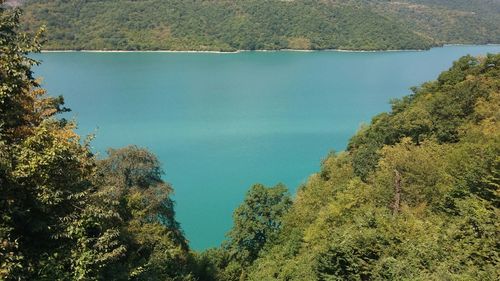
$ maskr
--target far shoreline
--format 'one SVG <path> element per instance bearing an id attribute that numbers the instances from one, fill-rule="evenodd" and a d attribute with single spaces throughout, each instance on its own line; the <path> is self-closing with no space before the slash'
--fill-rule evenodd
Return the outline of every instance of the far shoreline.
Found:
<path id="1" fill-rule="evenodd" d="M 204 54 L 202 53 L 213 54 L 237 54 L 247 52 L 302 52 L 306 53 L 319 52 L 335 52 L 358 53 L 365 53 L 388 52 L 415 52 L 428 51 L 425 49 L 412 49 L 390 50 L 360 50 L 338 49 L 321 49 L 317 50 L 299 49 L 281 49 L 277 50 L 247 50 L 225 51 L 218 51 L 184 50 L 41 50 L 42 53 L 107 53 L 193 53 L 197 53 Z"/>
<path id="2" fill-rule="evenodd" d="M 215 51 L 193 50 L 41 50 L 41 53 L 183 53 L 206 54 L 237 54 L 247 52 L 303 52 L 307 53 L 318 52 L 332 52 L 355 53 L 374 53 L 397 52 L 421 52 L 428 51 L 432 49 L 456 46 L 500 46 L 500 43 L 496 44 L 445 44 L 427 49 L 403 49 L 371 50 L 361 50 L 339 49 L 321 49 L 317 50 L 301 49 L 290 49 L 268 50 L 246 50 L 224 51 Z"/>

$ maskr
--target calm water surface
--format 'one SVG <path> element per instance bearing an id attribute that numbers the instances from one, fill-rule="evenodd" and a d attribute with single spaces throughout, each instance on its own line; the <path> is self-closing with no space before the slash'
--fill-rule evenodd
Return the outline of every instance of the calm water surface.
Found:
<path id="1" fill-rule="evenodd" d="M 363 123 L 367 123 L 374 114 L 389 110 L 389 100 L 409 94 L 409 88 L 434 78 L 460 56 L 467 54 L 475 55 L 500 52 L 500 46 L 450 46 L 423 52 L 383 52 L 371 53 L 321 52 L 246 52 L 235 54 L 180 53 L 46 53 L 35 55 L 44 62 L 36 71 L 36 75 L 44 77 L 44 85 L 51 95 L 64 95 L 68 106 L 73 110 L 69 116 L 78 119 L 80 134 L 97 133 L 93 144 L 94 150 L 102 155 L 107 147 L 119 147 L 131 144 L 147 147 L 159 157 L 166 172 L 165 179 L 174 185 L 177 216 L 193 248 L 198 250 L 219 245 L 232 223 L 232 211 L 242 200 L 247 189 L 254 183 L 273 185 L 279 182 L 285 183 L 293 192 L 312 173 L 318 170 L 321 159 L 331 150 L 344 150 L 348 140 Z"/>

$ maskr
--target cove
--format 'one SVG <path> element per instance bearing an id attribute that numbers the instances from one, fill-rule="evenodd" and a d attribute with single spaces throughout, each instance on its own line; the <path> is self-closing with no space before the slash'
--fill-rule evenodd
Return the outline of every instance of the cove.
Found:
<path id="1" fill-rule="evenodd" d="M 35 75 L 43 78 L 43 85 L 51 95 L 64 95 L 67 106 L 73 110 L 64 117 L 77 119 L 79 125 L 78 132 L 83 135 L 94 134 L 93 150 L 103 156 L 107 147 L 119 147 L 132 144 L 148 148 L 158 156 L 166 173 L 164 178 L 174 186 L 177 217 L 194 250 L 200 250 L 219 245 L 232 223 L 232 212 L 242 200 L 247 189 L 254 183 L 273 185 L 279 182 L 286 184 L 293 193 L 310 174 L 318 171 L 321 160 L 330 151 L 344 150 L 349 139 L 363 123 L 368 123 L 373 115 L 390 109 L 389 100 L 410 94 L 409 88 L 434 78 L 442 71 L 450 67 L 453 61 L 466 54 L 481 55 L 500 52 L 500 46 L 448 46 L 420 52 L 344 52 L 332 51 L 310 52 L 245 52 L 230 54 L 192 53 L 164 53 L 144 52 L 122 53 L 53 52 L 32 55 L 44 63 L 35 69 Z"/>

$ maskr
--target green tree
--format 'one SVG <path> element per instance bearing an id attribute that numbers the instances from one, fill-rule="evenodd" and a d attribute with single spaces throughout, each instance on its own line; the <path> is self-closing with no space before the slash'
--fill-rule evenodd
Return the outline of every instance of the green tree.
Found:
<path id="1" fill-rule="evenodd" d="M 47 97 L 33 77 L 31 68 L 36 62 L 28 57 L 28 53 L 39 51 L 39 35 L 34 37 L 18 32 L 20 11 L 5 7 L 2 0 L 0 7 L 0 190 L 0 279 L 11 280 L 90 280 L 99 279 L 100 271 L 106 264 L 120 255 L 123 250 L 116 239 L 116 230 L 111 223 L 119 217 L 99 201 L 96 191 L 92 183 L 95 166 L 94 158 L 86 142 L 82 143 L 78 135 L 73 132 L 74 124 L 62 119 L 56 119 L 55 115 L 63 111 L 63 99 Z"/>
<path id="2" fill-rule="evenodd" d="M 280 184 L 271 188 L 267 188 L 259 183 L 250 188 L 243 202 L 235 211 L 233 215 L 234 225 L 228 235 L 227 247 L 230 254 L 244 265 L 249 265 L 254 261 L 267 242 L 272 241 L 277 235 L 282 226 L 282 219 L 288 210 L 292 203 L 289 193 L 285 186 Z"/>
<path id="3" fill-rule="evenodd" d="M 127 251 L 125 255 L 107 272 L 106 279 L 121 280 L 129 279 L 138 280 L 190 280 L 189 268 L 190 258 L 187 242 L 175 218 L 174 203 L 170 197 L 173 191 L 170 185 L 164 182 L 161 177 L 163 173 L 159 162 L 155 155 L 145 149 L 134 146 L 129 146 L 124 148 L 108 150 L 108 157 L 98 162 L 98 172 L 100 180 L 100 191 L 109 195 L 110 199 L 118 203 L 116 211 L 123 220 L 119 225 L 121 231 L 120 238 Z"/>

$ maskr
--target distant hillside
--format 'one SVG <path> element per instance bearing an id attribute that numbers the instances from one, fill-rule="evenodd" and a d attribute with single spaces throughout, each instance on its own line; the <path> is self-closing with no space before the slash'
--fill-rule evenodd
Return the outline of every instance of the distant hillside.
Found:
<path id="1" fill-rule="evenodd" d="M 32 31 L 44 25 L 49 29 L 46 49 L 57 49 L 184 50 L 209 50 L 232 51 L 242 49 L 341 49 L 364 50 L 399 49 L 424 49 L 446 43 L 500 43 L 500 1 L 496 0 L 403 0 L 399 1 L 365 0 L 338 1 L 334 0 L 288 0 L 173 0 L 169 1 L 157 0 L 107 0 L 103 1 L 89 0 L 25 0 L 23 5 L 25 10 L 23 21 L 27 30 Z"/>

